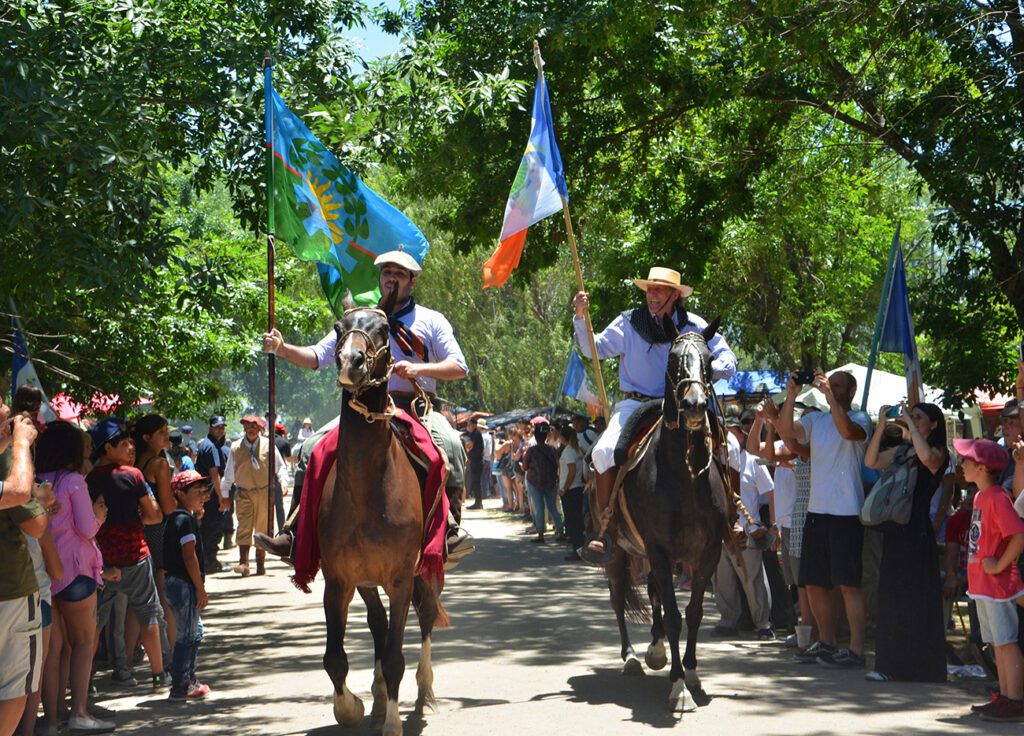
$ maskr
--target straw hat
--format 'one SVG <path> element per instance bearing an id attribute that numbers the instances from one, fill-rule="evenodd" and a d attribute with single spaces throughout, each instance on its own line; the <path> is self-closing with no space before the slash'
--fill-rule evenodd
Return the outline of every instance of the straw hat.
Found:
<path id="1" fill-rule="evenodd" d="M 678 290 L 683 298 L 689 297 L 693 292 L 692 287 L 681 283 L 681 277 L 680 273 L 674 270 L 662 267 L 652 267 L 649 271 L 647 279 L 635 279 L 634 284 L 646 293 L 648 286 L 652 285 L 667 286 Z"/>

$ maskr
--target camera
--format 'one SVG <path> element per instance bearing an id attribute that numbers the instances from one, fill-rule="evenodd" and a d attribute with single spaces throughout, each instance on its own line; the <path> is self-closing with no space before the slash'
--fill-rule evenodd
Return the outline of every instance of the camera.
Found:
<path id="1" fill-rule="evenodd" d="M 896 418 L 900 416 L 901 410 L 899 405 L 894 405 L 888 409 L 885 415 L 888 418 L 892 419 Z"/>
<path id="2" fill-rule="evenodd" d="M 798 385 L 809 385 L 813 383 L 815 376 L 815 371 L 811 370 L 803 370 L 799 371 L 795 371 L 793 375 L 795 383 Z"/>

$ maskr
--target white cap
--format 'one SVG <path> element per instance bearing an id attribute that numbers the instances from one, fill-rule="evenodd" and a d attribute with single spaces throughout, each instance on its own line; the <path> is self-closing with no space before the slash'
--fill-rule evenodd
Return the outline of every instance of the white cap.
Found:
<path id="1" fill-rule="evenodd" d="M 411 255 L 401 250 L 393 250 L 380 255 L 375 259 L 374 264 L 378 267 L 388 263 L 393 264 L 410 271 L 412 275 L 417 276 L 422 272 L 422 267 Z"/>

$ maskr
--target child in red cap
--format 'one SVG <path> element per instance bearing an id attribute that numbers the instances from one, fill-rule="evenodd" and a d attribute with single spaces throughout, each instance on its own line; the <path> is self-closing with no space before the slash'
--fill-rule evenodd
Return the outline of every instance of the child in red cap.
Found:
<path id="1" fill-rule="evenodd" d="M 1018 620 L 1015 601 L 1024 591 L 1024 586 L 1016 562 L 1024 548 L 1024 523 L 1014 510 L 1012 500 L 997 481 L 1010 460 L 1005 449 L 991 440 L 983 439 L 972 440 L 956 439 L 953 446 L 962 459 L 965 480 L 981 489 L 975 498 L 968 540 L 968 593 L 976 602 L 982 639 L 994 646 L 999 679 L 1000 692 L 988 703 L 971 707 L 985 720 L 1000 722 L 1024 721 L 1024 658 L 1018 646 Z"/>

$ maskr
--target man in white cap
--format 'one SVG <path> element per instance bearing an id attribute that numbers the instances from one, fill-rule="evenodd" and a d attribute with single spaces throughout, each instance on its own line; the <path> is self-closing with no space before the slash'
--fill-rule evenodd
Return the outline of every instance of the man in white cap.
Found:
<path id="1" fill-rule="evenodd" d="M 596 510 L 599 516 L 608 507 L 615 479 L 614 451 L 626 420 L 647 400 L 663 398 L 668 357 L 674 335 L 667 328 L 670 321 L 678 333 L 702 331 L 708 324 L 703 318 L 685 310 L 685 300 L 694 292 L 691 287 L 682 283 L 680 273 L 669 268 L 652 267 L 647 279 L 634 279 L 634 284 L 646 293 L 646 306 L 620 313 L 595 339 L 599 359 L 619 357 L 619 385 L 625 396 L 615 406 L 607 428 L 597 440 L 590 453 L 597 474 L 595 481 Z M 737 367 L 736 358 L 721 335 L 716 334 L 709 343 L 713 358 L 713 380 L 734 375 Z M 581 290 L 573 299 L 575 310 L 574 331 L 583 356 L 590 358 L 590 346 L 586 331 L 585 313 L 589 310 L 589 295 Z M 584 548 L 584 558 L 594 562 L 608 558 L 605 540 L 593 538 Z M 613 516 L 607 532 L 614 540 L 615 527 Z"/>
<path id="2" fill-rule="evenodd" d="M 394 291 L 394 307 L 389 315 L 391 352 L 395 363 L 387 388 L 396 405 L 409 412 L 417 396 L 412 381 L 416 381 L 432 401 L 436 396 L 437 380 L 460 380 L 468 374 L 467 364 L 450 323 L 443 314 L 416 304 L 411 293 L 422 268 L 414 258 L 404 251 L 397 250 L 381 254 L 374 261 L 380 269 L 379 282 L 383 305 Z M 436 444 L 444 450 L 452 466 L 446 488 L 457 522 L 461 516 L 459 502 L 463 485 L 466 460 L 459 434 L 449 425 L 440 411 L 430 413 L 428 429 Z M 285 343 L 277 329 L 263 335 L 263 349 L 296 365 L 316 370 L 335 365 L 337 334 L 333 329 L 316 345 L 302 347 Z M 289 528 L 271 539 L 258 534 L 256 545 L 286 557 L 292 545 L 293 530 Z M 453 541 L 449 539 L 449 558 L 452 554 Z"/>

